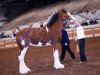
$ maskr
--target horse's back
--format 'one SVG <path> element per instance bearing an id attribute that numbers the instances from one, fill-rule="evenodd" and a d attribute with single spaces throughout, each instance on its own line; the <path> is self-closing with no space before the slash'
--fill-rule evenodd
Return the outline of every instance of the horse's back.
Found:
<path id="1" fill-rule="evenodd" d="M 28 39 L 28 42 L 36 43 L 40 42 L 38 41 L 45 42 L 45 44 L 48 40 L 48 36 L 47 32 L 45 28 L 26 28 L 22 30 L 17 34 L 16 39 L 16 41 L 22 40 L 23 39 L 27 41 Z"/>

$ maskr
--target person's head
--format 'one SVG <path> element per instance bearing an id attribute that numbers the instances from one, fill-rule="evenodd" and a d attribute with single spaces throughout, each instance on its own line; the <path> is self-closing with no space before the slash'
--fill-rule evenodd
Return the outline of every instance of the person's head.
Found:
<path id="1" fill-rule="evenodd" d="M 75 23 L 76 27 L 79 27 L 80 26 L 80 22 L 76 21 Z"/>
<path id="2" fill-rule="evenodd" d="M 29 25 L 30 29 L 33 25 L 33 23 L 29 24 Z"/>

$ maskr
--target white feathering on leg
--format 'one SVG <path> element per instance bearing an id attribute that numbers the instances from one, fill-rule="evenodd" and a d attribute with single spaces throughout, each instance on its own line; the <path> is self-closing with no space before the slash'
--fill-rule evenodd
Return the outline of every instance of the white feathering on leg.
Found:
<path id="1" fill-rule="evenodd" d="M 24 59 L 26 52 L 28 48 L 29 47 L 25 47 L 21 52 L 20 56 L 18 56 L 19 62 L 19 70 L 20 74 L 26 74 L 27 73 L 32 71 L 26 66 L 26 65 L 24 61 Z"/>
<path id="2" fill-rule="evenodd" d="M 60 63 L 59 59 L 59 55 L 58 50 L 55 50 L 53 54 L 54 58 L 54 68 L 59 69 L 60 67 L 60 69 L 64 68 L 64 65 Z"/>

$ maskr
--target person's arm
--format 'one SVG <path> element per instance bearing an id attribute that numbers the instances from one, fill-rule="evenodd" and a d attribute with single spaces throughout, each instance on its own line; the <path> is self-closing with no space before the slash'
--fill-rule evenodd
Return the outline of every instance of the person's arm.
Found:
<path id="1" fill-rule="evenodd" d="M 73 31 L 75 31 L 76 36 L 72 35 L 74 41 L 75 41 L 79 40 L 77 38 L 77 31 L 76 33 L 77 27 L 75 27 L 77 26 L 73 27 Z M 73 32 L 72 34 L 74 34 Z"/>

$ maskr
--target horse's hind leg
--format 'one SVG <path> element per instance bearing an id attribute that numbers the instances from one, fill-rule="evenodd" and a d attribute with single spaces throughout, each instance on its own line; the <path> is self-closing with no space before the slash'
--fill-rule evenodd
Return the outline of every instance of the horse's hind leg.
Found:
<path id="1" fill-rule="evenodd" d="M 19 56 L 18 55 L 19 63 L 19 71 L 21 74 L 25 74 L 29 72 L 31 72 L 31 71 L 26 65 L 24 61 L 24 59 L 26 52 L 28 48 L 29 47 L 24 47 Z"/>
<path id="2" fill-rule="evenodd" d="M 19 46 L 22 50 L 20 50 L 20 55 L 18 56 L 18 59 L 19 59 L 19 71 L 21 74 L 25 74 L 32 71 L 26 65 L 26 64 L 25 65 L 24 58 L 25 58 L 25 55 L 28 48 L 28 46 L 25 46 L 25 41 L 24 40 L 21 40 L 21 42 L 19 42 L 19 44 L 18 44 Z M 20 44 L 20 45 L 19 45 Z"/>

